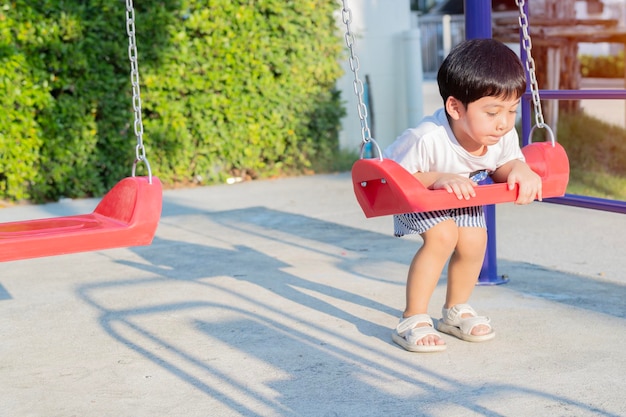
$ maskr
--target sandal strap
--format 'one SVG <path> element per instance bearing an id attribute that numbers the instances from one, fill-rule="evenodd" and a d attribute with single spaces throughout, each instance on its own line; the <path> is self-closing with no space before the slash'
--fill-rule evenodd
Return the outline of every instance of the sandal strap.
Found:
<path id="1" fill-rule="evenodd" d="M 426 329 L 433 329 L 434 327 L 432 319 L 428 314 L 418 314 L 416 315 L 401 319 L 396 328 L 397 333 L 401 336 L 405 338 L 405 334 L 415 328 L 416 330 L 421 328 Z M 422 327 L 416 328 L 416 326 L 421 323 L 427 323 L 429 327 Z"/>
<path id="2" fill-rule="evenodd" d="M 459 325 L 459 327 L 463 333 L 467 334 L 471 334 L 473 328 L 479 325 L 485 325 L 491 329 L 490 321 L 489 317 L 483 316 L 477 316 L 469 318 L 464 318 Z"/>
<path id="3" fill-rule="evenodd" d="M 475 310 L 469 304 L 458 304 L 449 309 L 442 308 L 442 315 L 444 323 L 460 328 L 464 334 L 471 334 L 471 330 L 478 325 L 484 325 L 491 328 L 490 322 L 490 318 L 486 316 L 478 316 Z M 462 315 L 468 313 L 472 315 L 472 317 L 463 318 Z"/>
<path id="4" fill-rule="evenodd" d="M 396 332 L 402 337 L 411 345 L 415 345 L 420 340 L 429 335 L 440 337 L 440 335 L 434 328 L 432 318 L 427 314 L 419 314 L 401 319 L 396 328 Z M 415 327 L 419 324 L 422 324 L 427 323 L 427 326 Z"/>
<path id="5" fill-rule="evenodd" d="M 409 344 L 414 345 L 420 340 L 429 335 L 433 335 L 439 337 L 441 337 L 439 333 L 435 329 L 431 327 L 426 326 L 424 327 L 416 327 L 411 329 L 403 336 Z"/>
<path id="6" fill-rule="evenodd" d="M 454 325 L 458 325 L 462 319 L 462 315 L 468 313 L 473 316 L 478 316 L 475 310 L 468 304 L 458 304 L 449 309 L 442 308 L 442 316 L 446 324 Z"/>

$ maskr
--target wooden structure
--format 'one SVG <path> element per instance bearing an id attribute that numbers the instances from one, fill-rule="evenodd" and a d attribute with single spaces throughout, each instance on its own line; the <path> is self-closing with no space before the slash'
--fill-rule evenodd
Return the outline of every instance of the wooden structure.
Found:
<path id="1" fill-rule="evenodd" d="M 614 19 L 575 19 L 574 0 L 546 0 L 534 3 L 529 19 L 533 50 L 539 86 L 543 90 L 581 90 L 581 72 L 578 57 L 578 43 L 612 43 L 623 44 L 626 51 L 626 28 L 618 26 L 618 21 Z M 520 41 L 518 18 L 509 18 L 496 18 L 493 22 L 493 37 L 505 42 L 515 43 Z M 543 106 L 547 123 L 556 129 L 559 109 L 567 111 L 577 111 L 580 107 L 579 100 L 557 101 L 552 100 Z M 624 77 L 624 84 L 626 89 L 626 71 Z"/>

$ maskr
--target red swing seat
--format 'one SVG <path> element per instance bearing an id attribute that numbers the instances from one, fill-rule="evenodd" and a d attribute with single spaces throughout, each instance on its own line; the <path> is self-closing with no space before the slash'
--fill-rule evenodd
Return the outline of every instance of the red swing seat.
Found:
<path id="1" fill-rule="evenodd" d="M 456 195 L 443 190 L 429 190 L 410 173 L 393 160 L 387 159 L 373 158 L 356 160 L 352 168 L 352 178 L 355 195 L 366 217 L 373 217 L 405 213 L 430 211 L 481 205 L 488 205 L 516 201 L 519 187 L 509 191 L 506 183 L 489 184 L 476 187 L 476 197 L 466 200 L 459 200 Z M 542 188 L 543 198 L 564 196 L 569 178 L 569 160 L 563 147 L 555 142 L 535 142 L 523 147 L 522 151 L 530 168 L 542 178 Z"/>
<path id="2" fill-rule="evenodd" d="M 122 247 L 149 245 L 153 240 L 161 214 L 162 204 L 162 186 L 159 178 L 151 177 L 152 183 L 148 177 L 128 177 L 117 183 L 103 198 L 91 214 L 11 222 L 0 224 L 0 261 L 8 261 Z"/>

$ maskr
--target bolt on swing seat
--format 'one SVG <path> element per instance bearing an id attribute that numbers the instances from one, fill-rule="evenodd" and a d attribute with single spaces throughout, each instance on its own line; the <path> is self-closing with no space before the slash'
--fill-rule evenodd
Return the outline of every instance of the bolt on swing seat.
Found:
<path id="1" fill-rule="evenodd" d="M 513 202 L 517 199 L 518 189 L 509 190 L 506 183 L 499 183 L 480 185 L 475 188 L 476 196 L 468 200 L 459 200 L 454 193 L 449 193 L 445 190 L 429 190 L 414 176 L 395 161 L 381 158 L 357 159 L 352 168 L 352 178 L 355 195 L 366 217 L 373 217 L 414 212 L 420 212 L 472 206 Z M 558 197 L 564 195 L 569 179 L 569 160 L 563 147 L 555 142 L 535 142 L 522 147 L 522 151 L 529 167 L 542 178 L 542 198 Z"/>
<path id="2" fill-rule="evenodd" d="M 122 247 L 147 245 L 151 244 L 159 222 L 162 205 L 162 185 L 158 178 L 143 177 L 128 177 L 117 183 L 103 198 L 92 213 L 88 214 L 12 222 L 0 224 L 0 261 L 8 261 Z"/>

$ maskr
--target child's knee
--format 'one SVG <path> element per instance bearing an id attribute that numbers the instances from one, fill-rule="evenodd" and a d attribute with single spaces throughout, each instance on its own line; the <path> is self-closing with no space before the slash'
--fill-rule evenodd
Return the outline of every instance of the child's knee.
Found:
<path id="1" fill-rule="evenodd" d="M 478 227 L 459 228 L 459 236 L 456 250 L 469 254 L 476 253 L 483 257 L 485 252 L 487 243 L 487 233 L 486 229 Z"/>
<path id="2" fill-rule="evenodd" d="M 459 229 L 455 222 L 451 220 L 446 220 L 435 225 L 422 235 L 425 245 L 435 245 L 450 252 L 454 250 L 458 243 L 459 239 Z"/>

